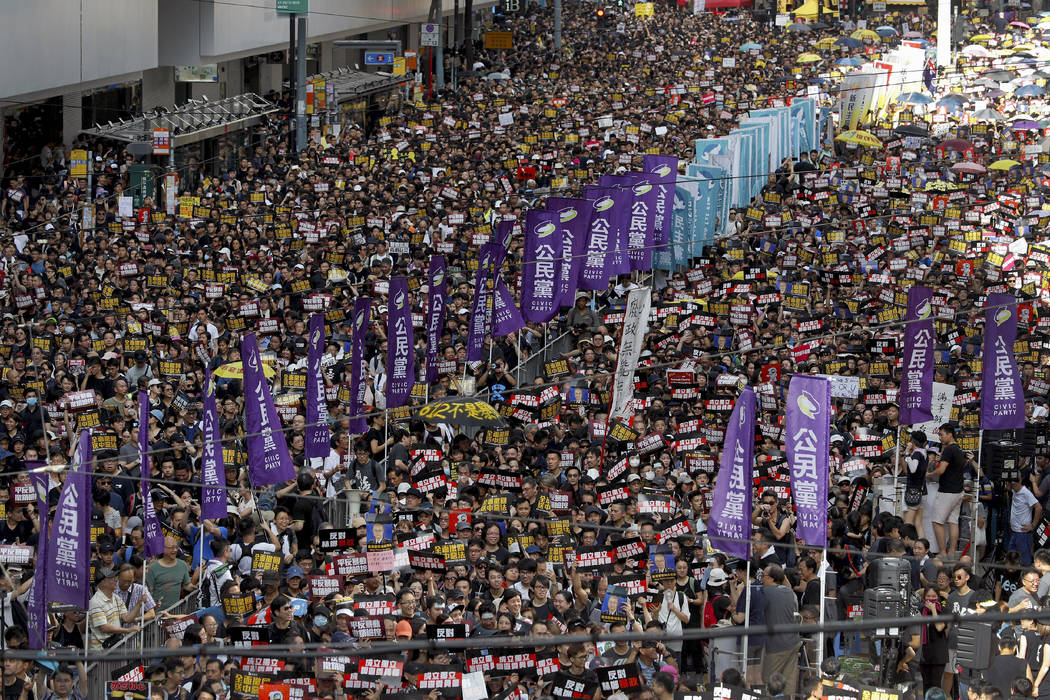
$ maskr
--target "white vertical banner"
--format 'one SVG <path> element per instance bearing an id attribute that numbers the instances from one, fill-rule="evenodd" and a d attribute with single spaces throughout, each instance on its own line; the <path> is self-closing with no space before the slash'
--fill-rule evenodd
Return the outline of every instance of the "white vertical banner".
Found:
<path id="1" fill-rule="evenodd" d="M 622 333 L 612 392 L 612 399 L 608 420 L 611 422 L 623 417 L 627 407 L 633 398 L 634 384 L 634 375 L 647 331 L 651 304 L 651 288 L 647 286 L 633 289 L 629 293 L 625 309 L 625 318 L 622 328 Z"/>

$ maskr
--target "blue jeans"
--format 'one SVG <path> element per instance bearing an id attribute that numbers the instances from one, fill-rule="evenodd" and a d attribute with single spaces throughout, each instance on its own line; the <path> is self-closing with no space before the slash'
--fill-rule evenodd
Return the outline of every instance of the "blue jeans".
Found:
<path id="1" fill-rule="evenodd" d="M 1015 550 L 1019 552 L 1021 556 L 1021 561 L 1023 565 L 1030 566 L 1032 562 L 1032 557 L 1033 537 L 1031 532 L 1019 532 L 1011 531 L 1008 539 L 1007 546 L 1008 550 Z"/>

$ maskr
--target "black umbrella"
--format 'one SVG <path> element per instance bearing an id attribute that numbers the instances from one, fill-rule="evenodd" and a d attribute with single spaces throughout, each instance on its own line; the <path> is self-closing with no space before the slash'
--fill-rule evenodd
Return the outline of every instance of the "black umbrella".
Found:
<path id="1" fill-rule="evenodd" d="M 1018 77 L 1015 72 L 1008 70 L 993 70 L 982 74 L 980 77 L 986 79 L 993 80 L 999 83 L 1008 82 Z"/>
<path id="2" fill-rule="evenodd" d="M 929 133 L 927 129 L 919 125 L 913 124 L 903 124 L 895 127 L 894 131 L 899 134 L 909 136 L 927 137 Z"/>
<path id="3" fill-rule="evenodd" d="M 427 422 L 452 424 L 464 426 L 501 427 L 506 423 L 496 409 L 483 399 L 471 397 L 453 397 L 430 403 L 419 408 L 417 416 Z"/>

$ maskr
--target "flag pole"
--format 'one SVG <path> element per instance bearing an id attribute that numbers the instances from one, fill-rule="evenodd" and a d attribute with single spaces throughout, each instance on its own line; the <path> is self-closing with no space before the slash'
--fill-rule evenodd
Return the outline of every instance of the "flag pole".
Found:
<path id="1" fill-rule="evenodd" d="M 821 551 L 821 562 L 818 568 L 818 575 L 820 578 L 820 602 L 819 619 L 820 631 L 818 636 L 817 659 L 817 677 L 821 678 L 825 647 L 825 636 L 824 627 L 825 623 L 826 593 L 826 575 L 824 569 L 826 565 L 826 549 Z"/>
<path id="2" fill-rule="evenodd" d="M 750 619 L 750 611 L 752 599 L 752 595 L 750 591 L 752 570 L 751 569 L 752 563 L 750 553 L 747 560 L 746 571 L 745 592 L 746 596 L 743 626 L 744 632 L 742 639 L 742 648 L 741 652 L 742 660 L 742 674 L 745 680 L 745 685 L 747 682 L 748 650 L 749 637 L 748 630 Z"/>
<path id="3" fill-rule="evenodd" d="M 983 437 L 984 431 L 982 427 L 978 433 L 978 445 L 975 457 L 976 471 L 977 480 L 974 486 L 974 503 L 971 514 L 972 520 L 971 526 L 970 541 L 972 545 L 972 550 L 971 554 L 975 573 L 980 562 L 977 557 L 976 546 L 978 514 L 978 509 L 980 502 L 981 458 L 981 453 L 983 445 Z"/>

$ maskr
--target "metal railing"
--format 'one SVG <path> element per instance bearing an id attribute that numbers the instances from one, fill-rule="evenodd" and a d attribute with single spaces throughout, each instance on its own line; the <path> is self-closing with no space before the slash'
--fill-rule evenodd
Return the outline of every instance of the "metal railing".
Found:
<path id="1" fill-rule="evenodd" d="M 107 651 L 126 653 L 163 646 L 167 638 L 159 617 L 152 619 L 137 633 L 127 635 Z M 130 662 L 124 659 L 110 661 L 106 660 L 98 661 L 87 666 L 88 678 L 88 698 L 106 698 L 106 684 L 112 679 L 113 673 Z M 198 591 L 193 591 L 181 599 L 165 612 L 175 615 L 184 615 L 198 610 Z M 144 657 L 140 661 L 147 668 L 150 664 L 150 660 Z"/>

